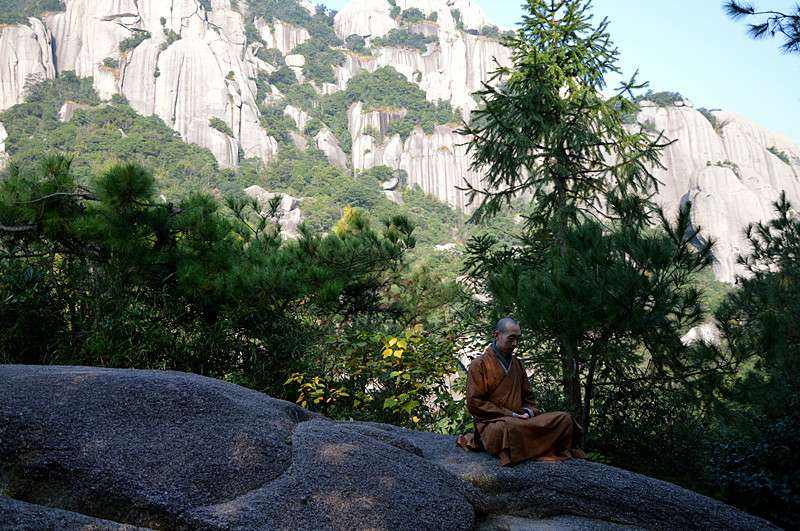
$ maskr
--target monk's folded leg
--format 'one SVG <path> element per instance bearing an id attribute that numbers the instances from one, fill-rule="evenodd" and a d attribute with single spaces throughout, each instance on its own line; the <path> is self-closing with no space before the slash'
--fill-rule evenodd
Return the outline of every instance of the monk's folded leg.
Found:
<path id="1" fill-rule="evenodd" d="M 514 464 L 529 459 L 564 459 L 569 457 L 576 425 L 571 415 L 563 412 L 552 412 L 536 416 L 530 419 L 506 418 L 485 425 L 481 433 L 481 438 L 488 452 L 501 458 L 501 464 Z"/>

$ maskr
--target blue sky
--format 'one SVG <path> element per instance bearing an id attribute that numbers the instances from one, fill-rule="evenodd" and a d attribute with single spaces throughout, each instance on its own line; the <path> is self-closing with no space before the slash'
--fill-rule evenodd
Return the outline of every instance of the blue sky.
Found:
<path id="1" fill-rule="evenodd" d="M 621 53 L 620 64 L 625 74 L 630 75 L 638 68 L 640 72 L 639 80 L 648 80 L 654 90 L 677 91 L 692 101 L 696 107 L 719 108 L 738 113 L 770 130 L 786 134 L 800 146 L 800 55 L 783 55 L 779 49 L 779 40 L 752 41 L 746 34 L 745 23 L 728 20 L 721 7 L 722 0 L 595 0 L 593 4 L 596 18 L 609 17 L 611 36 Z M 483 7 L 491 19 L 500 25 L 511 28 L 522 18 L 521 0 L 472 0 Z M 756 6 L 790 10 L 793 2 L 789 0 L 755 0 Z M 348 0 L 322 0 L 331 8 L 340 9 Z M 618 80 L 609 80 L 615 86 Z"/>

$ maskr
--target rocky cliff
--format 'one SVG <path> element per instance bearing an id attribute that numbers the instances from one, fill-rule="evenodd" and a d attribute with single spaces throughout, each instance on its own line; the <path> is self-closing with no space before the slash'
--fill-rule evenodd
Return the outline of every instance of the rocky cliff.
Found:
<path id="1" fill-rule="evenodd" d="M 773 529 L 770 523 L 675 485 L 590 461 L 529 462 L 507 469 L 487 454 L 466 452 L 455 446 L 454 437 L 411 431 L 384 424 L 331 421 L 292 404 L 222 381 L 182 373 L 71 367 L 0 366 L 0 522 L 15 529 L 131 529 L 135 526 L 158 529 L 386 529 L 398 530 L 539 529 Z"/>
<path id="2" fill-rule="evenodd" d="M 668 139 L 676 141 L 665 150 L 662 162 L 666 168 L 655 173 L 661 183 L 657 200 L 667 213 L 674 215 L 681 204 L 690 200 L 693 205 L 693 222 L 703 229 L 703 234 L 716 240 L 714 268 L 717 278 L 726 282 L 732 282 L 736 273 L 741 273 L 736 264 L 736 256 L 750 250 L 743 230 L 748 223 L 770 220 L 775 214 L 772 204 L 783 190 L 792 203 L 800 206 L 800 149 L 787 138 L 770 132 L 731 112 L 696 110 L 686 101 L 663 107 L 644 100 L 638 119 L 647 127 L 664 133 Z"/>

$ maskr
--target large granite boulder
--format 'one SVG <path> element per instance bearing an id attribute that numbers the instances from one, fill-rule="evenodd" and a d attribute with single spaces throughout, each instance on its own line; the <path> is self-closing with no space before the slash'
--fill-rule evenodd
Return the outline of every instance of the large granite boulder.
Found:
<path id="1" fill-rule="evenodd" d="M 221 381 L 184 373 L 71 367 L 41 367 L 0 365 L 0 524 L 22 529 L 107 528 L 126 525 L 162 529 L 618 529 L 622 528 L 763 529 L 771 527 L 767 522 L 680 487 L 597 463 L 576 460 L 562 463 L 529 462 L 512 468 L 502 468 L 487 454 L 466 453 L 454 446 L 454 438 L 373 423 L 334 422 L 289 403 Z"/>

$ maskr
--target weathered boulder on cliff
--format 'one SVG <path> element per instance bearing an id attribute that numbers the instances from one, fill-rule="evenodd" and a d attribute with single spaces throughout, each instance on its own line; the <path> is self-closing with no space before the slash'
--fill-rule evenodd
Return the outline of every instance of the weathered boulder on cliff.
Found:
<path id="1" fill-rule="evenodd" d="M 0 522 L 14 522 L 22 528 L 88 525 L 113 526 L 95 519 L 153 528 L 242 529 L 504 529 L 566 524 L 583 529 L 646 528 L 720 529 L 771 529 L 768 523 L 681 487 L 600 464 L 578 460 L 561 463 L 528 462 L 513 468 L 503 468 L 489 455 L 463 452 L 454 445 L 454 437 L 411 431 L 383 424 L 330 421 L 292 404 L 225 382 L 184 373 L 71 367 L 0 366 Z"/>

